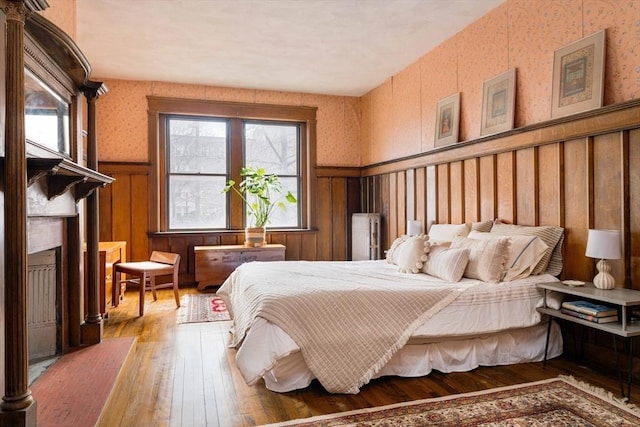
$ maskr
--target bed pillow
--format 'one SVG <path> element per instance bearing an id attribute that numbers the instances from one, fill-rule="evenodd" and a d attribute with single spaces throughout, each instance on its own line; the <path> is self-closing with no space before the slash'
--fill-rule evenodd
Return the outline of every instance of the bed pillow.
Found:
<path id="1" fill-rule="evenodd" d="M 539 237 L 548 247 L 544 255 L 534 268 L 531 274 L 536 275 L 546 273 L 557 276 L 562 272 L 562 245 L 564 237 L 564 228 L 553 226 L 527 226 L 502 223 L 500 220 L 496 220 L 490 232 L 506 236 L 513 235 L 531 235 Z"/>
<path id="2" fill-rule="evenodd" d="M 427 274 L 451 282 L 457 282 L 461 280 L 469 260 L 470 253 L 470 249 L 464 248 L 451 248 L 441 245 L 435 245 L 430 247 L 430 251 L 427 260 L 424 264 L 422 271 Z"/>
<path id="3" fill-rule="evenodd" d="M 470 249 L 469 261 L 465 269 L 464 277 L 481 280 L 485 282 L 492 283 L 500 282 L 504 276 L 506 269 L 506 264 L 508 253 L 509 242 L 508 238 L 490 239 L 483 240 L 460 237 L 456 237 L 451 244 L 451 248 L 466 248 Z"/>
<path id="4" fill-rule="evenodd" d="M 485 232 L 489 232 L 491 229 L 493 225 L 494 221 L 492 220 L 487 220 L 489 221 L 475 222 L 471 223 L 467 223 L 467 225 L 471 231 Z"/>
<path id="5" fill-rule="evenodd" d="M 508 236 L 509 244 L 505 275 L 503 276 L 502 281 L 511 281 L 516 279 L 528 277 L 545 253 L 548 247 L 539 237 L 528 235 L 515 235 L 513 236 Z M 504 238 L 504 236 L 494 233 L 471 231 L 468 236 L 469 238 L 480 239 L 487 239 Z"/>
<path id="6" fill-rule="evenodd" d="M 409 236 L 404 235 L 395 239 L 386 253 L 386 261 L 391 264 L 397 264 L 395 260 L 395 255 L 398 247 L 407 240 Z"/>
<path id="7" fill-rule="evenodd" d="M 459 236 L 463 237 L 467 236 L 470 230 L 466 224 L 432 224 L 429 230 L 429 239 L 432 244 L 436 244 L 444 242 L 452 242 L 454 238 Z"/>
<path id="8" fill-rule="evenodd" d="M 427 254 L 429 253 L 430 247 L 428 236 L 424 234 L 419 234 L 407 238 L 403 243 L 398 246 L 394 253 L 395 264 L 398 266 L 398 271 L 405 273 L 420 273 L 424 263 L 428 259 Z"/>

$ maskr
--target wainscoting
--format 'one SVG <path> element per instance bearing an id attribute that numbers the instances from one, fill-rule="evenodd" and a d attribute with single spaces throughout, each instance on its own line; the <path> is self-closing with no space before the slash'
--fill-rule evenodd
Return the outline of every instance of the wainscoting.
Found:
<path id="1" fill-rule="evenodd" d="M 152 250 L 158 250 L 179 253 L 182 259 L 180 266 L 180 283 L 194 282 L 194 245 L 241 244 L 245 241 L 243 231 L 195 232 L 170 233 L 150 230 L 150 198 L 158 192 L 151 187 L 150 175 L 154 172 L 151 164 L 142 163 L 100 162 L 99 171 L 116 179 L 113 184 L 99 190 L 100 216 L 100 241 L 127 241 L 129 261 L 147 260 Z M 286 260 L 346 260 L 350 258 L 350 214 L 360 211 L 360 172 L 358 168 L 327 168 L 317 167 L 316 172 L 317 178 L 315 189 L 311 194 L 317 224 L 309 229 L 292 231 L 276 230 L 267 232 L 268 243 L 278 243 L 286 245 Z"/>
<path id="2" fill-rule="evenodd" d="M 421 219 L 427 228 L 431 223 L 461 223 L 499 218 L 507 222 L 529 225 L 557 225 L 565 228 L 563 277 L 591 281 L 595 270 L 595 260 L 584 256 L 588 228 L 619 229 L 623 235 L 623 259 L 610 262 L 616 282 L 640 290 L 640 115 L 640 102 L 637 100 L 500 134 L 441 148 L 413 157 L 362 168 L 362 205 L 367 212 L 381 212 L 385 221 L 382 246 L 387 247 L 397 236 L 405 233 L 406 220 Z"/>
<path id="3" fill-rule="evenodd" d="M 621 230 L 624 238 L 623 259 L 611 262 L 616 281 L 634 289 L 640 289 L 640 216 L 631 214 L 640 210 L 640 99 L 479 139 L 438 148 L 422 154 L 361 168 L 316 167 L 317 181 L 312 193 L 316 224 L 307 231 L 272 231 L 268 237 L 269 243 L 281 243 L 287 246 L 286 260 L 345 260 L 350 258 L 350 219 L 353 212 L 380 212 L 383 218 L 382 247 L 386 248 L 395 237 L 404 233 L 407 220 L 421 219 L 426 229 L 432 223 L 459 223 L 499 218 L 505 221 L 528 225 L 557 225 L 566 228 L 563 277 L 590 281 L 594 274 L 596 261 L 584 256 L 588 228 L 612 228 Z M 127 240 L 132 261 L 146 259 L 154 249 L 180 253 L 186 262 L 181 263 L 181 278 L 192 281 L 194 265 L 192 246 L 242 243 L 244 238 L 240 231 L 201 233 L 164 233 L 150 230 L 149 198 L 158 193 L 150 185 L 151 164 L 102 162 L 99 171 L 116 179 L 113 184 L 100 190 L 100 240 Z"/>

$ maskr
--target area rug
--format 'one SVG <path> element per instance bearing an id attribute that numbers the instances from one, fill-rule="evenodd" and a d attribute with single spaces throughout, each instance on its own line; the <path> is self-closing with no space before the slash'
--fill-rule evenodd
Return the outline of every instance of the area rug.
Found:
<path id="1" fill-rule="evenodd" d="M 176 315 L 178 324 L 189 323 L 229 320 L 230 318 L 228 311 L 222 299 L 214 294 L 184 294 L 181 299 L 181 305 Z"/>
<path id="2" fill-rule="evenodd" d="M 637 407 L 625 404 L 610 393 L 576 380 L 571 377 L 562 376 L 557 378 L 514 386 L 491 389 L 484 391 L 410 402 L 399 404 L 297 420 L 275 424 L 270 426 L 294 426 L 298 427 L 319 426 L 333 427 L 344 426 L 401 426 L 405 427 L 416 426 L 530 426 L 640 426 L 640 412 Z"/>
<path id="3" fill-rule="evenodd" d="M 47 368 L 45 372 L 35 380 L 31 387 L 32 395 L 37 402 L 37 427 L 77 427 L 94 426 L 97 422 L 126 360 L 135 342 L 135 337 L 106 339 L 101 342 L 64 355 Z"/>

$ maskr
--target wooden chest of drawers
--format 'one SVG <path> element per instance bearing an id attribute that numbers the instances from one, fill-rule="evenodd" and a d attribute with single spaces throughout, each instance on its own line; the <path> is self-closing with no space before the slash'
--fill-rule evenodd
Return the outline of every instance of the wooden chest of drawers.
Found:
<path id="1" fill-rule="evenodd" d="M 197 290 L 202 290 L 208 286 L 221 285 L 235 268 L 246 262 L 255 261 L 281 261 L 285 260 L 285 246 L 280 244 L 269 244 L 259 247 L 249 247 L 242 245 L 194 246 L 195 260 L 195 279 L 198 283 Z"/>

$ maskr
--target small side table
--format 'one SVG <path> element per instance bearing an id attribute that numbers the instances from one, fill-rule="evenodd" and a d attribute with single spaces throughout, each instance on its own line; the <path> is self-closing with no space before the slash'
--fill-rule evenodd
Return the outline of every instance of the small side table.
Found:
<path id="1" fill-rule="evenodd" d="M 538 288 L 544 290 L 544 305 L 536 310 L 541 313 L 570 322 L 606 332 L 612 334 L 614 351 L 616 355 L 617 372 L 620 383 L 622 396 L 628 399 L 630 395 L 632 379 L 633 357 L 633 346 L 629 345 L 628 376 L 626 397 L 625 395 L 618 357 L 616 341 L 616 336 L 632 339 L 640 334 L 640 324 L 629 324 L 630 307 L 640 306 L 640 291 L 622 288 L 616 288 L 608 290 L 597 289 L 591 282 L 579 287 L 572 287 L 559 282 L 537 284 Z M 598 323 L 565 314 L 558 310 L 547 307 L 547 294 L 551 291 L 571 295 L 597 303 L 602 303 L 619 307 L 619 321 L 610 323 Z M 549 323 L 545 351 L 544 361 L 546 362 L 551 322 Z"/>

